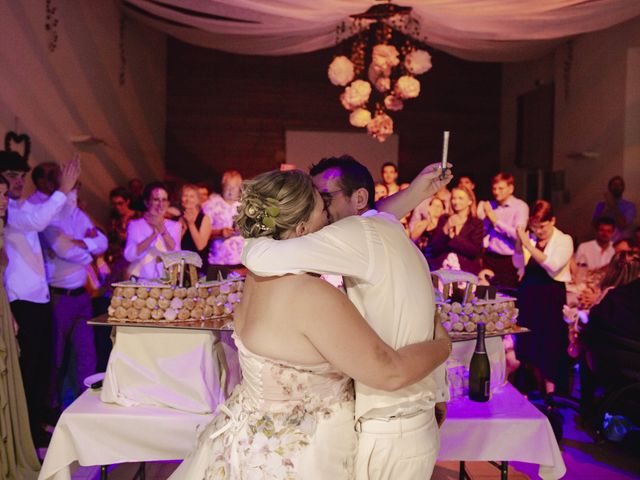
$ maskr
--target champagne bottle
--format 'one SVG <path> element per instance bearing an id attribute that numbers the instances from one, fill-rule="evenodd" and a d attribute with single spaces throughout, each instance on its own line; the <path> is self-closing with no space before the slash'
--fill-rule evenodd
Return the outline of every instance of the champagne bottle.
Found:
<path id="1" fill-rule="evenodd" d="M 485 345 L 485 324 L 480 321 L 477 325 L 477 337 L 475 349 L 471 359 L 469 371 L 469 398 L 474 401 L 481 402 L 485 402 L 489 400 L 490 392 L 490 365 Z"/>

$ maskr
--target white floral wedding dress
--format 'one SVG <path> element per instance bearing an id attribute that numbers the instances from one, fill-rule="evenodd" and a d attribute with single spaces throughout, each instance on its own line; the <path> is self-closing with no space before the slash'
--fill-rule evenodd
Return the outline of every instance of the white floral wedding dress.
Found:
<path id="1" fill-rule="evenodd" d="M 354 427 L 354 395 L 352 380 L 326 363 L 311 365 L 299 365 L 260 356 L 249 351 L 234 334 L 238 349 L 243 378 L 209 425 L 199 433 L 196 448 L 175 471 L 169 480 L 232 479 L 353 479 L 353 465 L 357 442 Z"/>

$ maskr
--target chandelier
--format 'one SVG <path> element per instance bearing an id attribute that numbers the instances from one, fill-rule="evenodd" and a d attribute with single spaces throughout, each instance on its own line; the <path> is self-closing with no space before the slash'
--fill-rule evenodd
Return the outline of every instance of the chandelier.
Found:
<path id="1" fill-rule="evenodd" d="M 337 27 L 336 42 L 339 50 L 328 68 L 328 77 L 335 86 L 345 87 L 340 96 L 341 105 L 350 112 L 349 119 L 351 125 L 367 129 L 368 134 L 383 143 L 393 132 L 393 121 L 389 114 L 402 110 L 406 101 L 417 97 L 420 92 L 420 82 L 415 78 L 431 69 L 431 56 L 424 48 L 424 42 L 418 39 L 420 32 L 419 22 L 411 14 L 412 8 L 395 5 L 388 1 L 373 6 L 363 13 L 351 15 L 348 25 L 344 23 Z"/>

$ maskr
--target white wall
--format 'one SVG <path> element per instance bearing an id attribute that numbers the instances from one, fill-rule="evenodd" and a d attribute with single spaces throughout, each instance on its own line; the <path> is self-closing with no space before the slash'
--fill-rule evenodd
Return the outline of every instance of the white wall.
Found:
<path id="1" fill-rule="evenodd" d="M 118 0 L 53 0 L 49 3 L 56 8 L 58 41 L 54 52 L 47 46 L 53 35 L 45 30 L 46 2 L 39 0 L 10 1 L 0 0 L 0 66 L 0 131 L 3 139 L 7 129 L 30 134 L 32 142 L 31 167 L 43 161 L 65 161 L 76 151 L 80 151 L 83 159 L 82 188 L 81 196 L 87 202 L 89 212 L 100 222 L 106 221 L 108 213 L 108 190 L 134 177 L 140 177 L 145 181 L 163 177 L 164 171 L 165 101 L 165 63 L 166 57 L 165 36 L 127 19 L 124 31 L 125 85 L 118 84 L 121 66 L 120 33 L 120 6 Z M 107 144 L 72 145 L 69 137 L 82 134 L 104 139 Z"/>
<path id="2" fill-rule="evenodd" d="M 610 29 L 574 38 L 572 51 L 566 44 L 544 58 L 536 61 L 516 64 L 505 64 L 503 70 L 501 168 L 515 172 L 522 186 L 523 172 L 515 168 L 516 104 L 517 96 L 536 88 L 536 82 L 548 83 L 555 82 L 555 104 L 553 170 L 565 170 L 569 202 L 563 203 L 559 194 L 554 199 L 560 228 L 572 234 L 581 241 L 591 236 L 590 218 L 596 202 L 602 199 L 609 178 L 620 173 L 628 181 L 625 197 L 640 204 L 640 92 L 640 17 Z M 575 158 L 567 155 L 577 152 L 598 152 L 598 158 Z"/>

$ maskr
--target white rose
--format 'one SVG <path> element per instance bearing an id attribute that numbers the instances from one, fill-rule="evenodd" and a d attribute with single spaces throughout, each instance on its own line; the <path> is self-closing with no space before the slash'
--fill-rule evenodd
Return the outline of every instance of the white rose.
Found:
<path id="1" fill-rule="evenodd" d="M 404 64 L 406 69 L 411 73 L 415 75 L 419 75 L 424 73 L 428 71 L 432 68 L 431 57 L 429 53 L 423 50 L 414 50 L 408 54 L 405 58 Z"/>
<path id="2" fill-rule="evenodd" d="M 399 98 L 404 99 L 416 98 L 420 92 L 420 82 L 413 77 L 405 75 L 399 78 L 396 83 L 395 88 L 395 93 Z"/>
<path id="3" fill-rule="evenodd" d="M 372 90 L 371 84 L 369 82 L 362 80 L 356 80 L 346 87 L 344 92 L 341 96 L 341 102 L 345 109 L 349 110 L 353 110 L 365 104 L 368 100 Z"/>
<path id="4" fill-rule="evenodd" d="M 358 108 L 350 114 L 349 120 L 351 125 L 357 127 L 366 127 L 371 120 L 371 113 L 366 109 L 362 108 Z"/>
<path id="5" fill-rule="evenodd" d="M 388 91 L 391 87 L 391 82 L 390 78 L 383 73 L 374 68 L 372 63 L 369 68 L 368 75 L 369 80 L 375 87 L 379 92 L 384 92 Z"/>
<path id="6" fill-rule="evenodd" d="M 373 47 L 372 58 L 372 62 L 375 66 L 375 68 L 381 71 L 389 70 L 399 64 L 399 53 L 395 46 L 380 44 Z M 388 72 L 385 76 L 389 76 Z"/>
<path id="7" fill-rule="evenodd" d="M 393 132 L 393 122 L 391 118 L 387 115 L 383 113 L 377 113 L 367 126 L 368 133 L 380 142 L 384 142 Z"/>
<path id="8" fill-rule="evenodd" d="M 388 95 L 384 100 L 384 104 L 386 109 L 392 111 L 399 111 L 403 109 L 403 101 L 393 95 Z"/>
<path id="9" fill-rule="evenodd" d="M 353 80 L 354 76 L 354 64 L 345 56 L 338 56 L 330 63 L 328 70 L 328 76 L 332 84 L 339 86 L 345 86 Z"/>

